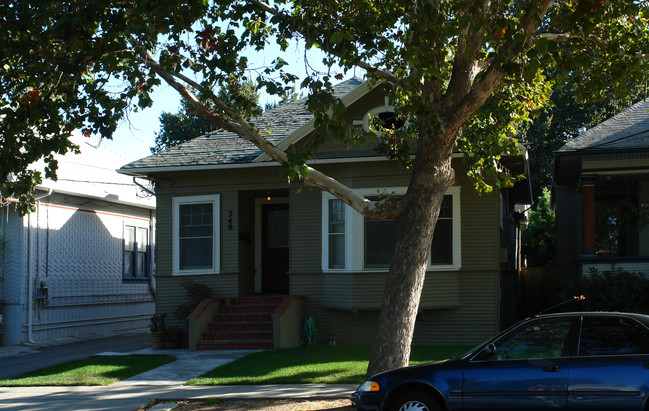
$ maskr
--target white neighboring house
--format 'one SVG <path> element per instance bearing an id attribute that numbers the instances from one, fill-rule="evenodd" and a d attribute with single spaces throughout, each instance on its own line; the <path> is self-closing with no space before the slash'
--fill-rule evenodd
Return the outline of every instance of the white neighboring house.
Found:
<path id="1" fill-rule="evenodd" d="M 127 161 L 108 149 L 91 144 L 89 139 L 73 135 L 72 140 L 80 147 L 81 153 L 58 156 L 58 181 L 46 180 L 36 190 L 36 211 L 22 217 L 17 213 L 14 200 L 3 199 L 0 209 L 0 240 L 2 248 L 0 262 L 0 298 L 5 304 L 1 328 L 3 345 L 23 345 L 56 338 L 97 334 L 147 327 L 154 311 L 153 246 L 155 219 L 155 199 L 144 195 L 144 191 L 135 184 L 132 178 L 114 172 Z"/>

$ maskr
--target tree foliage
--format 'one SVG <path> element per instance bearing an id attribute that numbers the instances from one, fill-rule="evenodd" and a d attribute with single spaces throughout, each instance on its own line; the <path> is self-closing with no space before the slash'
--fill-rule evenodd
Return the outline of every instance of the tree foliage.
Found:
<path id="1" fill-rule="evenodd" d="M 533 267 L 544 267 L 555 260 L 556 241 L 555 228 L 555 215 L 550 206 L 550 188 L 544 187 L 541 195 L 538 199 L 535 210 L 530 212 L 528 227 L 522 232 L 522 243 L 523 253 L 527 258 L 528 266 Z"/>
<path id="2" fill-rule="evenodd" d="M 155 136 L 155 146 L 150 148 L 153 154 L 167 149 L 214 130 L 215 126 L 212 122 L 194 113 L 188 102 L 181 100 L 181 109 L 175 113 L 164 112 L 159 116 L 160 129 Z M 257 92 L 256 85 L 252 80 L 247 79 L 241 82 L 232 82 L 227 85 L 234 90 L 224 89 L 220 90 L 219 96 L 228 106 L 233 107 L 239 115 L 248 116 L 258 113 L 259 109 L 258 104 L 259 96 Z M 214 106 L 207 102 L 208 106 Z"/>
<path id="3" fill-rule="evenodd" d="M 427 257 L 443 195 L 455 179 L 451 161 L 454 149 L 463 151 L 468 175 L 480 191 L 489 191 L 495 186 L 510 186 L 516 179 L 499 162 L 501 155 L 517 153 L 516 131 L 548 105 L 552 87 L 572 80 L 578 99 L 601 97 L 609 88 L 622 94 L 642 77 L 649 51 L 647 1 L 597 0 L 567 1 L 538 0 L 474 1 L 452 0 L 278 0 L 270 4 L 259 0 L 111 0 L 65 1 L 9 0 L 0 9 L 2 56 L 1 123 L 3 196 L 26 195 L 34 184 L 26 166 L 36 158 L 71 147 L 65 137 L 74 128 L 109 136 L 127 105 L 148 106 L 150 89 L 162 80 L 177 90 L 197 114 L 251 142 L 281 164 L 289 178 L 329 191 L 366 217 L 397 219 L 398 233 L 379 320 L 377 336 L 368 372 L 375 372 L 407 364 L 427 263 Z M 325 138 L 350 139 L 350 126 L 344 119 L 345 104 L 331 94 L 332 83 L 358 67 L 366 71 L 369 79 L 384 86 L 405 126 L 382 135 L 398 148 L 401 141 L 414 141 L 414 160 L 402 150 L 387 150 L 412 170 L 408 192 L 401 198 L 389 197 L 371 201 L 307 164 Z M 307 92 L 307 105 L 316 117 L 311 147 L 284 152 L 264 139 L 264 134 L 215 93 L 233 79 L 244 77 L 254 71 L 258 87 L 273 95 L 287 94 L 299 74 L 307 74 L 301 85 Z M 271 41 L 284 51 L 294 42 L 324 51 L 324 63 L 332 68 L 327 73 L 289 72 L 285 61 L 279 56 L 264 68 L 250 68 L 246 52 L 261 52 Z M 4 181 L 12 172 L 20 183 Z M 53 174 L 55 166 L 51 161 L 47 174 Z"/>

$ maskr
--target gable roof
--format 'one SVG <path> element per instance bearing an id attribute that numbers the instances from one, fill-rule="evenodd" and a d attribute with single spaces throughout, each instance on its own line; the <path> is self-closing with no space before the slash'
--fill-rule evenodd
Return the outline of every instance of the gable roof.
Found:
<path id="1" fill-rule="evenodd" d="M 582 133 L 575 139 L 567 143 L 556 152 L 560 154 L 571 152 L 597 152 L 626 150 L 649 149 L 649 100 L 645 100 L 637 103 L 613 117 Z"/>
<path id="2" fill-rule="evenodd" d="M 554 153 L 554 162 L 552 190 L 559 186 L 573 186 L 578 183 L 582 167 L 582 159 L 586 157 L 619 156 L 632 156 L 636 158 L 646 156 L 649 151 L 649 99 L 637 103 L 613 117 L 582 133 L 575 139 L 567 143 Z"/>
<path id="3" fill-rule="evenodd" d="M 180 168 L 199 169 L 217 166 L 233 166 L 252 163 L 263 155 L 263 151 L 234 133 L 220 129 L 195 138 L 179 145 L 125 165 L 118 172 L 125 174 L 143 174 L 149 172 L 172 170 Z M 307 110 L 306 103 L 307 99 L 303 98 L 271 109 L 258 116 L 251 119 L 251 123 L 257 127 L 263 135 L 269 132 L 266 138 L 272 143 L 281 147 L 285 141 L 289 141 L 291 136 L 306 135 L 313 127 L 313 115 Z M 352 78 L 334 86 L 333 91 L 334 96 L 343 99 L 359 91 L 364 95 L 363 81 L 357 78 Z"/>

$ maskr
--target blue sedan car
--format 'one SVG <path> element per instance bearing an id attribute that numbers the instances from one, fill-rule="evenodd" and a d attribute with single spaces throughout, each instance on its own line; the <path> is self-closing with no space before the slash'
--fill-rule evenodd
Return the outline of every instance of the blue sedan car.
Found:
<path id="1" fill-rule="evenodd" d="M 629 313 L 576 312 L 536 316 L 516 324 L 461 358 L 398 369 L 375 375 L 361 385 L 352 396 L 353 405 L 358 411 L 383 410 L 394 411 L 523 410 L 527 411 L 553 409 L 578 410 L 649 410 L 649 316 Z"/>

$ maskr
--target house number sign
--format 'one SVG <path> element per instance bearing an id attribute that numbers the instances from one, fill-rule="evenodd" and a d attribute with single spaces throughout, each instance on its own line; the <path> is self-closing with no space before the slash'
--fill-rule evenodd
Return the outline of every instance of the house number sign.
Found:
<path id="1" fill-rule="evenodd" d="M 228 230 L 232 231 L 233 230 L 232 219 L 233 212 L 230 209 L 228 212 L 228 221 L 227 219 L 228 225 Z"/>

